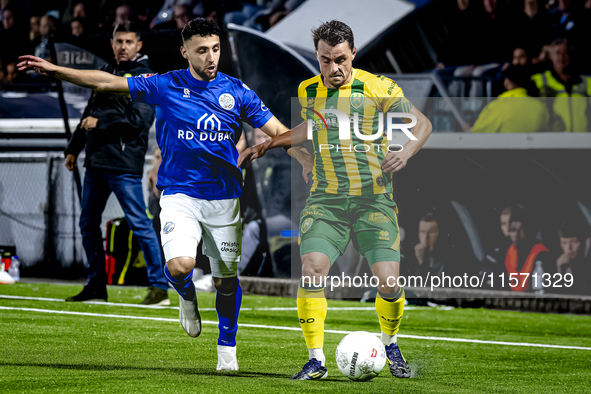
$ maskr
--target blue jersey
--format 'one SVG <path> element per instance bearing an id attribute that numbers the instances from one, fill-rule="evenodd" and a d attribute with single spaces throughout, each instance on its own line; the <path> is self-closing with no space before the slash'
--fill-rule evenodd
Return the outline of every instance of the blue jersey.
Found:
<path id="1" fill-rule="evenodd" d="M 241 196 L 242 174 L 237 165 L 238 154 L 234 141 L 234 135 L 240 129 L 242 121 L 246 121 L 254 127 L 262 127 L 273 115 L 255 93 L 239 80 L 218 72 L 215 79 L 208 82 L 195 79 L 188 69 L 169 72 L 163 75 L 155 75 L 127 77 L 131 99 L 158 106 L 156 125 L 156 138 L 162 154 L 162 163 L 159 169 L 157 186 L 165 194 L 183 193 L 191 197 L 210 200 L 229 199 Z"/>

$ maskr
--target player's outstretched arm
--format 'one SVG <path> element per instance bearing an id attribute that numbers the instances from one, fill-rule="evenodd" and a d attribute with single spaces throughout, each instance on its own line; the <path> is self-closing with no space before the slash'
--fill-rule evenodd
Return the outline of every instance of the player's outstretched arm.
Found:
<path id="1" fill-rule="evenodd" d="M 23 71 L 30 68 L 52 77 L 62 80 L 70 82 L 82 87 L 89 88 L 99 91 L 108 91 L 116 93 L 129 93 L 127 78 L 113 75 L 106 72 L 95 70 L 79 70 L 58 66 L 38 57 L 27 55 L 18 57 L 21 61 L 17 66 L 19 71 Z"/>
<path id="2" fill-rule="evenodd" d="M 409 140 L 403 147 L 402 151 L 396 152 L 390 152 L 382 162 L 381 165 L 383 171 L 387 173 L 390 172 L 396 172 L 404 168 L 409 159 L 421 149 L 429 137 L 432 131 L 432 125 L 428 118 L 413 106 L 409 113 L 413 115 L 417 118 L 417 122 L 413 129 L 413 134 L 418 140 Z"/>
<path id="3" fill-rule="evenodd" d="M 239 156 L 237 163 L 239 167 L 244 162 L 254 160 L 264 156 L 267 150 L 283 147 L 286 148 L 303 144 L 306 141 L 307 129 L 306 123 L 303 123 L 288 131 L 278 135 L 276 134 L 272 134 L 272 130 L 267 126 L 270 121 L 260 128 L 268 135 L 274 135 L 273 137 L 259 144 L 250 147 L 244 150 Z M 280 125 L 281 123 L 277 120 Z"/>

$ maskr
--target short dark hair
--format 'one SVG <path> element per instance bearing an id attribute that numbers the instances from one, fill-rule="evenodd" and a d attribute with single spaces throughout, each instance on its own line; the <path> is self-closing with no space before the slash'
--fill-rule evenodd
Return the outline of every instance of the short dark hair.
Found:
<path id="1" fill-rule="evenodd" d="M 206 18 L 200 17 L 193 19 L 186 24 L 182 30 L 181 34 L 184 42 L 192 38 L 193 36 L 198 35 L 202 37 L 213 36 L 220 36 L 221 31 L 219 27 L 216 23 L 211 20 Z"/>
<path id="2" fill-rule="evenodd" d="M 560 225 L 558 232 L 558 236 L 561 238 L 577 238 L 582 241 L 586 238 L 589 232 L 585 227 L 581 220 L 566 220 Z"/>
<path id="3" fill-rule="evenodd" d="M 510 65 L 503 73 L 503 77 L 510 80 L 516 85 L 520 87 L 528 87 L 530 79 L 530 74 L 525 66 L 517 65 Z"/>
<path id="4" fill-rule="evenodd" d="M 116 33 L 121 32 L 131 32 L 135 33 L 139 41 L 141 38 L 139 27 L 133 22 L 131 21 L 125 21 L 125 22 L 117 24 L 114 29 L 113 32 L 113 37 L 115 37 Z"/>
<path id="5" fill-rule="evenodd" d="M 437 222 L 439 225 L 437 218 L 434 214 L 433 212 L 428 212 L 418 221 L 421 222 Z"/>
<path id="6" fill-rule="evenodd" d="M 317 28 L 312 29 L 312 33 L 316 51 L 318 48 L 318 44 L 320 40 L 324 41 L 331 46 L 335 46 L 346 41 L 348 42 L 351 50 L 353 50 L 354 44 L 354 39 L 352 29 L 346 24 L 337 20 L 332 20 L 322 24 Z"/>

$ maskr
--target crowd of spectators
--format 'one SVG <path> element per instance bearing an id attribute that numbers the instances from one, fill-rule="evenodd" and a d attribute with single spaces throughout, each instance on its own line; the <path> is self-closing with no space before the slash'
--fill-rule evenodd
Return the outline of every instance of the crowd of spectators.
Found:
<path id="1" fill-rule="evenodd" d="M 439 66 L 452 81 L 448 89 L 451 97 L 481 97 L 490 96 L 559 98 L 555 100 L 537 100 L 547 105 L 550 118 L 542 123 L 540 117 L 528 116 L 536 122 L 525 127 L 516 127 L 510 116 L 500 116 L 506 109 L 506 103 L 524 103 L 524 108 L 514 107 L 512 112 L 524 114 L 531 108 L 537 115 L 541 108 L 530 100 L 500 100 L 504 105 L 496 103 L 502 110 L 490 108 L 479 124 L 475 124 L 473 132 L 590 131 L 587 119 L 590 110 L 588 100 L 577 100 L 573 103 L 561 97 L 587 98 L 591 96 L 591 79 L 585 75 L 591 74 L 591 42 L 587 39 L 591 32 L 591 1 L 579 0 L 457 0 L 452 15 L 453 25 L 438 58 Z M 491 92 L 485 92 L 483 80 L 493 81 Z M 472 80 L 466 84 L 453 82 L 459 80 Z"/>
<path id="2" fill-rule="evenodd" d="M 591 229 L 584 219 L 578 217 L 565 219 L 555 231 L 554 235 L 555 239 L 544 239 L 539 229 L 534 216 L 520 205 L 516 204 L 501 209 L 498 231 L 489 232 L 497 240 L 489 244 L 484 258 L 481 262 L 472 254 L 466 252 L 470 249 L 465 247 L 455 248 L 453 244 L 457 242 L 457 237 L 450 237 L 449 229 L 445 229 L 446 220 L 437 216 L 432 212 L 425 214 L 419 221 L 417 238 L 412 237 L 407 246 L 414 242 L 414 253 L 405 253 L 404 269 L 406 275 L 431 276 L 449 276 L 476 275 L 487 277 L 487 284 L 484 288 L 521 292 L 585 294 L 591 294 Z M 511 276 L 519 279 L 518 283 L 508 283 Z M 533 273 L 537 273 L 536 280 L 532 280 Z M 490 280 L 491 273 L 494 280 Z"/>
<path id="3" fill-rule="evenodd" d="M 48 2 L 39 0 L 0 0 L 0 40 L 2 47 L 0 54 L 0 86 L 9 87 L 14 84 L 25 82 L 24 77 L 16 72 L 16 64 L 19 55 L 32 53 L 43 58 L 51 60 L 51 54 L 47 40 L 53 36 L 69 39 L 99 34 L 110 35 L 115 25 L 129 20 L 134 22 L 143 31 L 172 30 L 180 29 L 191 19 L 200 16 L 212 19 L 222 27 L 228 23 L 240 24 L 262 31 L 269 29 L 305 0 L 268 0 L 263 2 L 254 0 L 239 1 L 235 0 L 104 0 L 100 1 L 78 0 L 61 0 Z"/>

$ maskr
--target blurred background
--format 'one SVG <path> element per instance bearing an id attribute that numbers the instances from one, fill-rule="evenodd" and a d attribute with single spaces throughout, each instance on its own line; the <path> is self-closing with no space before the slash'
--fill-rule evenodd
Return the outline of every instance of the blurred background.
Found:
<path id="1" fill-rule="evenodd" d="M 319 73 L 310 30 L 326 20 L 339 19 L 352 26 L 358 53 L 353 66 L 395 79 L 409 99 L 433 122 L 434 132 L 426 147 L 394 179 L 394 197 L 400 211 L 404 273 L 422 275 L 431 272 L 502 273 L 511 239 L 501 224 L 518 210 L 532 237 L 550 250 L 545 272 L 575 275 L 576 287 L 549 290 L 559 292 L 591 293 L 591 188 L 587 176 L 591 165 L 589 123 L 591 87 L 591 0 L 421 0 L 415 1 L 379 0 L 354 1 L 344 0 L 204 1 L 193 0 L 91 1 L 63 0 L 1 0 L 0 49 L 0 252 L 9 257 L 18 253 L 22 277 L 71 279 L 85 277 L 85 259 L 78 223 L 80 212 L 78 181 L 63 166 L 63 153 L 69 131 L 77 127 L 91 92 L 66 83 L 61 84 L 38 73 L 15 71 L 19 55 L 34 54 L 63 66 L 94 70 L 114 59 L 109 42 L 114 25 L 130 19 L 142 27 L 143 50 L 157 73 L 188 67 L 180 52 L 182 26 L 197 15 L 214 20 L 223 29 L 220 71 L 239 78 L 254 90 L 284 124 L 293 126 L 302 121 L 291 113 L 291 98 L 296 96 L 298 83 Z M 241 275 L 282 278 L 299 277 L 299 252 L 297 241 L 299 215 L 311 185 L 304 183 L 299 164 L 279 150 L 246 167 L 242 204 L 245 234 Z M 351 246 L 335 265 L 330 274 L 369 272 L 362 259 Z M 153 127 L 144 176 L 146 202 L 150 194 L 149 174 L 158 163 Z M 245 125 L 243 135 L 235 137 L 239 150 L 267 138 L 259 131 Z M 103 214 L 103 230 L 106 236 L 107 223 L 124 215 L 113 195 Z M 567 240 L 575 238 L 580 245 L 575 253 L 564 251 Z M 200 259 L 199 264 L 207 274 L 207 259 Z M 421 236 L 421 231 L 438 235 L 434 239 Z M 510 121 L 513 115 L 525 120 L 520 124 Z M 407 142 L 397 135 L 396 144 Z"/>

